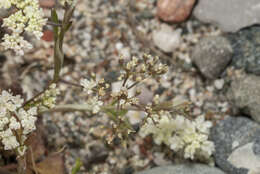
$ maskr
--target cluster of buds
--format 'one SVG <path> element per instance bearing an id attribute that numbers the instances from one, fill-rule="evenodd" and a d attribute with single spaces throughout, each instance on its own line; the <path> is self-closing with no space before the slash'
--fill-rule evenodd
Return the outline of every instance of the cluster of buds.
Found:
<path id="1" fill-rule="evenodd" d="M 134 96 L 131 96 L 127 93 L 129 93 L 129 89 L 125 87 L 122 87 L 119 92 L 115 92 L 111 94 L 111 97 L 115 100 L 116 100 L 118 105 L 118 109 L 123 109 L 127 107 L 128 106 L 138 106 L 139 102 L 139 99 L 136 97 L 141 93 L 138 91 L 137 90 Z"/>
<path id="2" fill-rule="evenodd" d="M 60 95 L 60 89 L 58 88 L 57 87 L 55 83 L 53 83 L 47 88 L 49 89 L 44 90 L 44 92 L 40 94 L 40 95 L 36 97 L 31 101 L 27 102 L 28 103 L 24 106 L 27 107 L 38 107 L 40 109 L 42 107 L 49 108 L 47 109 L 54 108 L 56 104 L 57 96 Z"/>
<path id="3" fill-rule="evenodd" d="M 109 84 L 105 83 L 105 81 L 104 79 L 100 79 L 99 81 L 96 80 L 94 75 L 91 75 L 94 77 L 89 80 L 87 79 L 81 79 L 80 84 L 83 88 L 83 92 L 84 91 L 88 94 L 88 98 L 86 102 L 86 104 L 90 106 L 91 109 L 92 107 L 92 113 L 95 114 L 99 112 L 104 103 L 102 103 L 104 102 L 100 99 L 106 95 L 106 91 L 110 86 Z"/>
<path id="4" fill-rule="evenodd" d="M 5 48 L 6 49 L 13 49 L 17 54 L 22 55 L 24 54 L 24 50 L 33 48 L 32 47 L 32 46 L 28 41 L 24 40 L 23 36 L 24 32 L 28 32 L 26 33 L 34 36 L 38 39 L 42 38 L 43 33 L 42 32 L 42 27 L 46 24 L 47 20 L 44 16 L 42 9 L 40 8 L 38 0 L 27 0 L 19 1 L 7 0 L 4 0 L 0 1 L 0 8 L 4 8 L 8 9 L 9 8 L 14 7 L 15 11 L 15 12 L 8 17 L 3 19 L 3 22 L 2 27 L 6 27 L 11 33 L 12 34 L 6 34 L 4 35 L 2 44 Z"/>
<path id="5" fill-rule="evenodd" d="M 122 67 L 123 71 L 119 77 L 118 80 L 131 80 L 137 82 L 137 83 L 149 77 L 157 77 L 160 75 L 165 74 L 168 70 L 168 69 L 167 65 L 163 64 L 159 61 L 159 57 L 154 57 L 150 55 L 144 54 L 141 59 L 134 57 L 129 61 L 130 62 L 125 63 L 122 57 L 119 61 L 120 66 Z"/>
<path id="6" fill-rule="evenodd" d="M 26 150 L 25 141 L 30 133 L 36 129 L 35 123 L 37 119 L 37 107 L 32 107 L 29 109 L 25 110 L 22 106 L 24 101 L 19 95 L 15 96 L 13 96 L 10 92 L 6 91 L 2 91 L 0 98 L 0 137 L 1 143 L 3 146 L 4 150 L 14 150 L 19 156 L 23 156 Z"/>
<path id="7" fill-rule="evenodd" d="M 107 82 L 106 84 L 104 79 L 98 80 L 100 81 L 95 80 L 95 77 L 93 77 L 93 78 L 89 80 L 87 79 L 81 79 L 80 84 L 83 88 L 83 92 L 84 91 L 89 95 L 94 93 L 94 91 L 95 93 L 96 91 L 99 96 L 105 96 L 106 92 L 106 88 L 107 90 L 110 86 Z"/>

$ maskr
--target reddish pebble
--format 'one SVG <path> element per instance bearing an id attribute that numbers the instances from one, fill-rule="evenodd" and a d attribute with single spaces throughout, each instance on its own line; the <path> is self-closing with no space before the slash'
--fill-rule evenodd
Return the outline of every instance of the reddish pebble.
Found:
<path id="1" fill-rule="evenodd" d="M 157 14 L 159 18 L 167 22 L 182 22 L 186 20 L 189 16 L 196 1 L 197 0 L 159 0 L 157 3 Z"/>
<path id="2" fill-rule="evenodd" d="M 45 41 L 49 41 L 47 42 L 53 41 L 54 36 L 52 31 L 51 30 L 47 30 L 43 32 L 43 35 L 41 39 Z"/>
<path id="3" fill-rule="evenodd" d="M 40 0 L 39 3 L 42 8 L 50 8 L 54 7 L 55 3 L 55 0 Z"/>

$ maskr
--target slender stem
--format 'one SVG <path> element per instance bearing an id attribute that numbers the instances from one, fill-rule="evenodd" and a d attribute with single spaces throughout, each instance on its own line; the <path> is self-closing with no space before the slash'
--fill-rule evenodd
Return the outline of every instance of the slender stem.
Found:
<path id="1" fill-rule="evenodd" d="M 67 81 L 63 79 L 60 79 L 60 82 L 70 85 L 77 87 L 83 88 L 84 87 L 80 85 L 72 82 Z"/>
<path id="2" fill-rule="evenodd" d="M 51 21 L 47 21 L 47 25 L 55 26 L 58 27 L 62 27 L 62 24 L 59 24 Z"/>
<path id="3" fill-rule="evenodd" d="M 18 174 L 26 174 L 26 162 L 24 157 L 20 157 L 16 160 L 18 160 L 18 167 L 17 169 L 18 171 L 17 170 Z"/>
<path id="4" fill-rule="evenodd" d="M 132 88 L 138 84 L 140 82 L 136 82 L 127 88 L 128 90 Z"/>
<path id="5" fill-rule="evenodd" d="M 23 104 L 23 107 L 30 103 L 35 99 L 45 92 L 45 91 L 49 89 L 49 88 L 52 83 L 50 83 L 44 90 L 40 92 L 30 99 Z"/>

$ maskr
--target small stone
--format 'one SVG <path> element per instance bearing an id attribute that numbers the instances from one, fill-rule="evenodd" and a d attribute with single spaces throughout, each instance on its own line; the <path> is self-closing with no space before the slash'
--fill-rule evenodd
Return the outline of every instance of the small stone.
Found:
<path id="1" fill-rule="evenodd" d="M 193 48 L 192 53 L 192 59 L 193 61 L 199 69 L 202 74 L 207 78 L 210 79 L 214 79 L 218 77 L 224 70 L 230 61 L 232 56 L 233 51 L 231 45 L 227 39 L 223 37 L 219 36 L 208 36 L 210 37 L 206 37 L 199 41 L 199 43 Z"/>
<path id="2" fill-rule="evenodd" d="M 40 0 L 39 3 L 41 7 L 46 8 L 50 8 L 54 7 L 55 3 L 55 0 Z"/>
<path id="3" fill-rule="evenodd" d="M 260 126 L 256 123 L 247 118 L 243 117 L 226 117 L 223 121 L 218 122 L 216 126 L 212 128 L 210 136 L 214 143 L 216 151 L 215 151 L 214 155 L 216 163 L 222 170 L 230 174 L 256 174 L 260 173 L 260 155 L 259 151 L 260 143 L 260 136 L 259 138 L 260 130 Z"/>
<path id="4" fill-rule="evenodd" d="M 193 7 L 196 0 L 159 0 L 157 4 L 157 15 L 163 20 L 167 22 L 182 22 L 186 20 L 189 16 L 191 12 Z"/>
<path id="5" fill-rule="evenodd" d="M 224 79 L 219 79 L 214 81 L 214 86 L 217 88 L 215 89 L 221 90 L 223 88 L 225 80 L 224 82 Z"/>
<path id="6" fill-rule="evenodd" d="M 260 78 L 259 76 L 251 75 L 243 75 L 240 77 L 238 77 L 232 81 L 230 89 L 229 89 L 227 94 L 230 101 L 237 107 L 242 110 L 245 114 L 250 115 L 253 119 L 259 123 L 260 123 Z"/>
<path id="7" fill-rule="evenodd" d="M 226 174 L 217 168 L 202 164 L 178 164 L 176 165 L 166 166 L 153 168 L 153 169 L 143 171 L 135 174 Z"/>
<path id="8" fill-rule="evenodd" d="M 47 30 L 43 32 L 43 35 L 41 39 L 45 41 L 51 42 L 52 41 L 53 41 L 54 36 L 52 31 L 51 30 Z"/>
<path id="9" fill-rule="evenodd" d="M 181 34 L 181 30 L 180 29 L 174 30 L 169 25 L 163 24 L 159 30 L 154 31 L 152 36 L 153 38 L 154 44 L 159 48 L 165 52 L 173 52 L 175 49 L 180 43 L 181 39 L 180 34 Z"/>

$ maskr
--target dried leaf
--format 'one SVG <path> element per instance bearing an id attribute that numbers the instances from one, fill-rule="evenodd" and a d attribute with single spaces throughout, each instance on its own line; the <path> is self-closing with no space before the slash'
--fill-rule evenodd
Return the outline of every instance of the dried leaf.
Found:
<path id="1" fill-rule="evenodd" d="M 56 154 L 51 155 L 44 160 L 37 164 L 36 163 L 36 168 L 39 174 L 64 174 L 65 172 L 64 159 L 62 155 L 63 154 L 59 154 L 55 153 Z"/>

